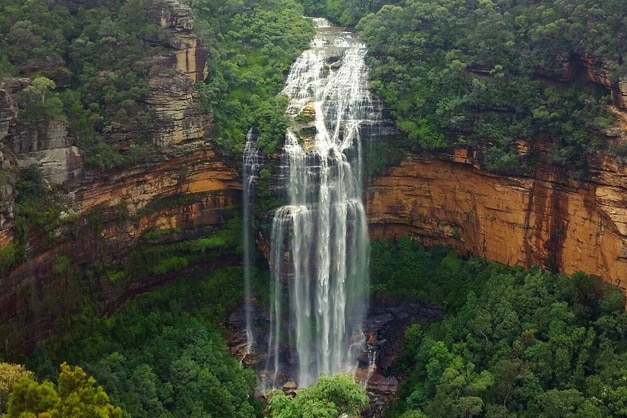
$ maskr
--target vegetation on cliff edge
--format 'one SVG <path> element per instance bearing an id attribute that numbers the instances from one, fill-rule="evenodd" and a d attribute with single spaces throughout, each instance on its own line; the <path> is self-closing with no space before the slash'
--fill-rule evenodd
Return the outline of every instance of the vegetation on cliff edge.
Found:
<path id="1" fill-rule="evenodd" d="M 100 0 L 87 3 L 34 1 L 6 0 L 0 6 L 0 77 L 30 77 L 33 81 L 31 85 L 18 93 L 16 98 L 19 109 L 18 120 L 31 125 L 54 119 L 64 119 L 69 125 L 69 134 L 83 151 L 87 165 L 106 169 L 131 163 L 139 148 L 149 145 L 153 113 L 146 102 L 150 64 L 147 58 L 163 51 L 160 43 L 166 35 L 166 31 L 148 20 L 146 4 L 138 0 Z M 131 138 L 133 147 L 114 138 Z"/>
<path id="2" fill-rule="evenodd" d="M 506 0 L 458 1 L 454 0 L 348 1 L 339 6 L 335 0 L 320 2 L 302 0 L 308 10 L 321 11 L 337 21 L 355 25 L 369 48 L 369 62 L 373 70 L 371 88 L 385 101 L 398 127 L 407 137 L 406 147 L 424 149 L 436 152 L 455 146 L 468 146 L 480 151 L 481 164 L 490 171 L 508 174 L 529 174 L 540 159 L 561 167 L 577 178 L 587 175 L 588 158 L 597 150 L 605 146 L 602 132 L 613 120 L 608 110 L 609 90 L 585 80 L 585 65 L 607 69 L 613 83 L 627 74 L 624 60 L 627 55 L 625 8 L 623 0 L 613 0 L 600 3 L 593 0 L 512 1 Z"/>
<path id="3" fill-rule="evenodd" d="M 526 173 L 540 157 L 565 168 L 577 178 L 587 174 L 587 160 L 594 151 L 603 146 L 601 130 L 612 121 L 607 109 L 610 94 L 606 89 L 583 81 L 583 59 L 599 59 L 609 65 L 615 77 L 626 72 L 620 65 L 627 46 L 621 41 L 627 34 L 627 24 L 615 16 L 624 15 L 624 3 L 619 0 L 605 2 L 600 6 L 590 0 L 537 2 L 501 0 L 472 2 L 408 0 L 397 6 L 387 5 L 361 19 L 357 27 L 370 48 L 370 62 L 373 67 L 372 87 L 388 104 L 399 128 L 406 133 L 412 144 L 435 150 L 452 146 L 473 146 L 481 151 L 482 163 L 488 170 L 505 173 Z M 531 152 L 521 151 L 519 140 L 526 141 Z M 547 150 L 541 150 L 537 144 L 543 141 L 551 143 Z M 595 11 L 592 25 L 589 9 Z M 546 151 L 546 157 L 538 153 Z"/>
<path id="4" fill-rule="evenodd" d="M 239 0 L 224 1 L 212 0 L 201 0 L 193 4 L 197 30 L 210 46 L 209 75 L 204 83 L 198 85 L 198 89 L 208 109 L 213 112 L 215 124 L 212 134 L 214 140 L 227 152 L 239 155 L 243 152 L 246 133 L 250 127 L 256 126 L 259 131 L 258 145 L 268 154 L 274 153 L 284 137 L 288 122 L 285 113 L 287 102 L 285 97 L 277 94 L 282 90 L 286 75 L 292 62 L 308 45 L 313 35 L 313 26 L 310 20 L 304 19 L 302 7 L 293 0 L 261 0 L 250 2 Z"/>

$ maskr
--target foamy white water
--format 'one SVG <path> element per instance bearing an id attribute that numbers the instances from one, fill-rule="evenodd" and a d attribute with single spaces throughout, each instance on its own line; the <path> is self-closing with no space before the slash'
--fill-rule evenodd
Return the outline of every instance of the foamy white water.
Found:
<path id="1" fill-rule="evenodd" d="M 285 188 L 289 204 L 275 211 L 272 230 L 271 265 L 273 276 L 273 295 L 269 347 L 270 360 L 267 368 L 275 386 L 281 366 L 280 357 L 281 343 L 288 344 L 297 364 L 297 376 L 292 376 L 302 388 L 316 382 L 320 375 L 354 370 L 364 342 L 361 328 L 367 308 L 368 271 L 367 266 L 368 233 L 362 194 L 361 123 L 377 119 L 368 90 L 368 69 L 365 63 L 366 48 L 349 33 L 330 27 L 328 21 L 319 20 L 317 34 L 309 49 L 302 54 L 292 67 L 283 92 L 289 97 L 288 114 L 294 117 L 305 110 L 312 120 L 288 132 L 283 150 Z"/>

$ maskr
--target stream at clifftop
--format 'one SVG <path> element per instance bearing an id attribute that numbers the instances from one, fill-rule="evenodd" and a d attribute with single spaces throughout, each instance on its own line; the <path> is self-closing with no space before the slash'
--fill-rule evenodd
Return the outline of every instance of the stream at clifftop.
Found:
<path id="1" fill-rule="evenodd" d="M 271 275 L 270 306 L 261 306 L 250 297 L 250 272 L 246 273 L 246 305 L 231 315 L 230 322 L 234 330 L 228 338 L 231 352 L 245 364 L 256 368 L 261 390 L 280 388 L 287 391 L 310 386 L 323 374 L 350 373 L 373 395 L 370 410 L 374 417 L 385 402 L 395 395 L 398 384 L 396 377 L 387 375 L 406 326 L 419 319 L 431 318 L 439 313 L 422 304 L 376 304 L 369 308 L 368 233 L 363 197 L 364 166 L 362 152 L 365 143 L 385 125 L 379 107 L 368 92 L 369 72 L 365 62 L 367 48 L 351 33 L 330 25 L 325 19 L 314 19 L 317 29 L 313 41 L 292 66 L 283 92 L 289 99 L 287 114 L 294 122 L 286 134 L 276 181 L 285 204 L 274 211 L 271 229 L 269 260 Z M 254 136 L 249 133 L 243 158 L 244 178 L 245 270 L 250 268 L 252 231 L 251 216 L 256 175 L 260 165 Z"/>

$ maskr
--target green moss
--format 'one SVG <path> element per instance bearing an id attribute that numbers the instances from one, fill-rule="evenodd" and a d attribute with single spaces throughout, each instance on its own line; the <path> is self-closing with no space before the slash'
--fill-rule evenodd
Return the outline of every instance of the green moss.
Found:
<path id="1" fill-rule="evenodd" d="M 184 270 L 197 264 L 219 259 L 223 256 L 241 254 L 241 222 L 240 218 L 234 218 L 221 228 L 213 231 L 207 231 L 207 236 L 196 239 L 165 243 L 160 243 L 160 239 L 165 237 L 173 230 L 157 231 L 151 231 L 144 235 L 142 239 L 129 255 L 124 277 L 120 274 L 119 278 L 137 280 L 148 275 L 159 275 L 170 274 Z"/>
<path id="2" fill-rule="evenodd" d="M 126 272 L 123 270 L 116 270 L 114 271 L 110 271 L 106 273 L 106 275 L 108 279 L 111 283 L 116 283 L 122 281 L 126 279 Z"/>
<path id="3" fill-rule="evenodd" d="M 313 114 L 305 114 L 301 112 L 294 118 L 294 121 L 302 123 L 309 123 L 315 121 L 315 115 Z"/>
<path id="4" fill-rule="evenodd" d="M 158 275 L 162 275 L 171 272 L 181 270 L 187 267 L 189 263 L 186 257 L 173 256 L 168 258 L 159 258 L 155 264 L 151 264 L 147 266 L 150 274 Z"/>
<path id="5" fill-rule="evenodd" d="M 136 213 L 131 220 L 136 220 L 154 213 L 171 208 L 175 208 L 199 202 L 204 198 L 231 193 L 233 193 L 227 189 L 224 190 L 214 191 L 203 193 L 183 193 L 153 200 L 145 206 L 136 212 Z M 234 206 L 222 206 L 213 210 L 217 211 L 228 211 L 233 210 Z"/>
<path id="6" fill-rule="evenodd" d="M 0 276 L 4 276 L 8 274 L 11 270 L 18 266 L 20 263 L 24 261 L 25 252 L 24 247 L 18 244 L 12 243 L 1 249 L 0 250 Z"/>
<path id="7" fill-rule="evenodd" d="M 151 241 L 158 241 L 162 238 L 172 235 L 177 234 L 181 232 L 181 228 L 174 228 L 170 229 L 153 229 L 148 231 L 141 236 L 142 240 Z"/>

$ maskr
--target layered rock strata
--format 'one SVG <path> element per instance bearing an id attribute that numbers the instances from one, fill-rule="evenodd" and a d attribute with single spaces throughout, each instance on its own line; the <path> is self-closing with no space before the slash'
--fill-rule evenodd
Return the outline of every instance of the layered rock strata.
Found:
<path id="1" fill-rule="evenodd" d="M 171 52 L 163 56 L 154 58 L 149 82 L 150 92 L 147 102 L 155 112 L 160 128 L 155 133 L 153 140 L 156 145 L 163 147 L 173 146 L 188 141 L 202 138 L 212 121 L 210 115 L 202 109 L 198 95 L 193 86 L 194 83 L 204 80 L 208 73 L 207 67 L 208 51 L 193 30 L 193 19 L 190 7 L 176 0 L 152 0 L 149 5 L 149 17 L 155 23 L 168 30 L 169 36 L 164 46 Z"/>
<path id="2" fill-rule="evenodd" d="M 67 136 L 67 122 L 60 120 L 51 120 L 27 125 L 18 125 L 15 130 L 15 135 L 8 142 L 19 168 L 23 168 L 35 165 L 40 167 L 45 178 L 51 183 L 57 185 L 80 176 L 83 170 L 83 161 L 79 150 L 73 143 L 73 139 Z"/>
<path id="3" fill-rule="evenodd" d="M 6 136 L 8 136 L 11 123 L 17 116 L 17 107 L 9 90 L 4 81 L 0 81 L 0 170 L 5 173 L 9 173 L 8 169 L 11 165 L 7 152 L 8 148 L 4 145 Z M 4 248 L 12 242 L 13 212 L 13 204 L 12 200 L 14 179 L 4 178 L 0 178 L 0 249 Z"/>
<path id="4" fill-rule="evenodd" d="M 151 133 L 153 143 L 162 149 L 175 147 L 184 143 L 199 142 L 205 135 L 212 123 L 212 115 L 201 107 L 199 96 L 194 87 L 194 83 L 206 77 L 208 52 L 194 32 L 191 9 L 177 0 L 153 0 L 148 5 L 149 18 L 167 30 L 168 35 L 164 45 L 166 52 L 161 55 L 150 58 L 149 96 L 146 101 L 155 113 L 156 122 Z M 31 124 L 21 123 L 18 119 L 18 109 L 14 99 L 15 94 L 29 85 L 31 80 L 11 78 L 0 81 L 0 168 L 4 174 L 0 181 L 0 250 L 13 242 L 13 215 L 14 183 L 19 169 L 33 165 L 40 166 L 47 182 L 54 185 L 60 185 L 85 177 L 84 184 L 89 185 L 95 173 L 86 173 L 81 152 L 74 144 L 74 139 L 68 136 L 66 122 L 59 120 L 43 121 Z M 115 133 L 109 133 L 111 141 L 116 142 Z"/>
<path id="5" fill-rule="evenodd" d="M 201 238 L 220 228 L 238 212 L 240 175 L 203 144 L 189 144 L 186 149 L 179 149 L 160 162 L 149 163 L 97 179 L 90 183 L 77 184 L 66 196 L 66 211 L 61 215 L 62 221 L 51 235 L 28 243 L 26 261 L 6 277 L 0 277 L 0 288 L 12 291 L 0 293 L 0 335 L 11 343 L 5 347 L 4 355 L 18 357 L 21 351 L 31 351 L 36 344 L 59 326 L 58 321 L 80 310 L 84 296 L 90 295 L 98 311 L 111 312 L 130 296 L 172 278 L 171 274 L 151 275 L 140 277 L 128 277 L 118 282 L 112 278 L 111 273 L 132 266 L 132 252 L 141 242 L 145 245 L 159 245 Z M 157 238 L 148 239 L 145 234 L 149 231 L 161 231 Z M 231 264 L 240 262 L 226 258 L 211 262 Z M 23 332 L 27 323 L 28 333 Z"/>
<path id="6" fill-rule="evenodd" d="M 627 290 L 627 167 L 615 158 L 607 155 L 602 156 L 593 169 L 591 178 L 584 181 L 571 180 L 550 167 L 539 167 L 534 178 L 498 176 L 481 170 L 472 156 L 464 148 L 447 157 L 409 158 L 373 183 L 367 194 L 367 205 L 372 239 L 393 238 L 408 235 L 429 245 L 448 245 L 462 252 L 510 265 L 520 264 L 526 267 L 536 265 L 567 273 L 578 271 L 594 274 Z"/>
<path id="7" fill-rule="evenodd" d="M 586 78 L 594 83 L 602 85 L 610 90 L 613 103 L 619 108 L 623 110 L 627 110 L 627 79 L 624 77 L 619 77 L 618 80 L 613 80 L 611 67 L 609 63 L 597 59 L 591 56 L 585 56 L 581 58 L 585 72 Z"/>
<path id="8" fill-rule="evenodd" d="M 191 79 L 180 73 L 169 73 L 162 65 L 155 65 L 157 70 L 149 80 L 150 93 L 147 102 L 154 111 L 158 126 L 153 135 L 153 144 L 163 148 L 171 147 L 194 140 L 202 139 L 212 122 L 212 115 L 202 109 L 199 96 L 195 89 Z"/>
<path id="9" fill-rule="evenodd" d="M 31 82 L 27 79 L 11 79 L 0 85 L 0 163 L 7 180 L 0 178 L 0 252 L 12 244 L 22 252 L 20 265 L 0 277 L 0 322 L 1 355 L 16 358 L 33 349 L 37 343 L 62 326 L 63 321 L 85 308 L 84 301 L 89 300 L 98 312 L 110 312 L 130 296 L 172 278 L 172 273 L 130 275 L 138 248 L 165 246 L 209 236 L 239 212 L 240 175 L 234 168 L 238 163 L 219 158 L 204 137 L 212 122 L 212 117 L 201 105 L 193 84 L 206 77 L 207 51 L 194 33 L 190 8 L 176 0 L 155 0 L 148 3 L 149 18 L 168 30 L 164 53 L 149 59 L 149 95 L 147 102 L 155 113 L 156 122 L 150 132 L 154 144 L 158 146 L 140 164 L 114 172 L 86 169 L 64 122 L 53 120 L 30 125 L 19 123 L 13 95 Z M 56 193 L 56 218 L 48 225 L 28 225 L 28 230 L 18 231 L 14 217 L 15 178 L 20 169 L 33 164 L 41 166 L 46 181 Z M 226 256 L 217 259 L 209 255 L 201 263 L 235 264 L 240 261 Z M 188 270 L 214 268 L 191 263 Z M 125 133 L 125 141 L 132 143 L 132 133 Z"/>
<path id="10" fill-rule="evenodd" d="M 208 50 L 202 43 L 194 31 L 194 23 L 191 9 L 188 5 L 182 3 L 178 0 L 150 0 L 150 6 L 149 15 L 152 21 L 169 30 L 172 36 L 169 38 L 168 46 L 174 50 L 174 54 L 176 66 L 180 71 L 188 76 L 192 81 L 202 81 L 208 76 L 207 64 Z"/>

